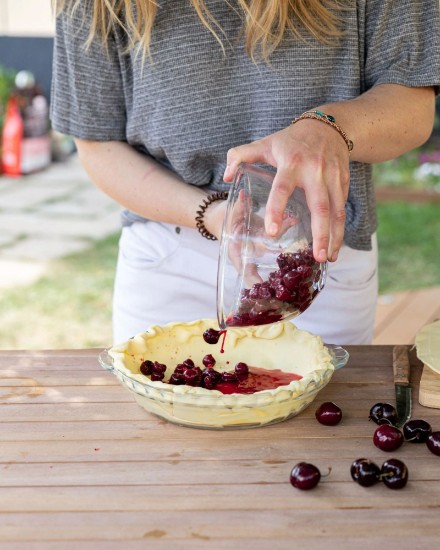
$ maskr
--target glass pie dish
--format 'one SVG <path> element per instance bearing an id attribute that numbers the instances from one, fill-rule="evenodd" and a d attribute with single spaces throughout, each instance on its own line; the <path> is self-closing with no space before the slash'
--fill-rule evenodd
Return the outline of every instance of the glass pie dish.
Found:
<path id="1" fill-rule="evenodd" d="M 217 285 L 217 314 L 219 326 L 224 329 L 235 326 L 255 326 L 295 318 L 307 309 L 326 284 L 327 263 L 319 263 L 313 258 L 312 243 L 311 215 L 303 189 L 297 187 L 288 200 L 279 234 L 275 237 L 269 236 L 265 229 L 266 206 L 274 178 L 274 172 L 255 165 L 240 164 L 229 192 L 220 243 Z"/>
<path id="2" fill-rule="evenodd" d="M 291 322 L 283 322 L 257 327 L 235 328 L 227 331 L 224 353 L 220 354 L 220 343 L 216 346 L 205 342 L 202 335 L 208 329 L 216 326 L 215 320 L 205 319 L 187 323 L 171 323 L 167 325 L 150 327 L 149 331 L 139 334 L 122 344 L 102 352 L 98 358 L 101 366 L 115 375 L 126 389 L 130 391 L 138 404 L 151 413 L 178 425 L 208 429 L 230 429 L 259 427 L 283 421 L 300 413 L 314 400 L 319 391 L 327 385 L 335 370 L 345 365 L 349 355 L 342 347 L 325 345 L 319 337 L 298 329 Z M 140 366 L 147 358 L 167 365 L 166 381 L 176 365 L 189 357 L 199 364 L 207 354 L 214 354 L 217 361 L 215 369 L 226 370 L 241 361 L 266 369 L 278 369 L 298 375 L 299 379 L 273 389 L 267 389 L 249 394 L 225 394 L 217 390 L 185 385 L 175 385 L 160 381 L 154 381 L 140 372 Z"/>

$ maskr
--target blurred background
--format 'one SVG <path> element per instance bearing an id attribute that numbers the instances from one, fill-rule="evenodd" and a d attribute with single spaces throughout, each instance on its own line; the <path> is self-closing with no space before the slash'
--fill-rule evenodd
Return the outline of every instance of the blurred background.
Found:
<path id="1" fill-rule="evenodd" d="M 112 288 L 118 241 L 120 208 L 93 186 L 79 164 L 72 138 L 51 131 L 49 119 L 52 53 L 54 23 L 49 0 L 0 0 L 0 334 L 0 349 L 29 349 L 107 347 L 111 344 L 111 310 Z M 440 318 L 440 103 L 437 100 L 437 115 L 433 135 L 424 146 L 397 159 L 374 167 L 379 223 L 378 235 L 380 251 L 380 294 L 377 310 L 375 344 L 412 343 L 417 332 L 425 323 Z"/>

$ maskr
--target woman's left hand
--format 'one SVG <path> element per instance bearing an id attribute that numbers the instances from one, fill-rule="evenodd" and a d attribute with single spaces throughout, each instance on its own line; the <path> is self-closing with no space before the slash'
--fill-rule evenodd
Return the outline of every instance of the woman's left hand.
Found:
<path id="1" fill-rule="evenodd" d="M 322 262 L 328 260 L 335 261 L 343 241 L 345 220 L 345 206 L 349 189 L 349 153 L 346 143 L 336 130 L 323 122 L 312 119 L 303 119 L 295 124 L 257 141 L 230 149 L 227 155 L 227 168 L 224 175 L 224 180 L 230 183 L 240 163 L 262 163 L 274 166 L 277 170 L 267 204 L 265 224 L 267 233 L 272 236 L 278 236 L 282 224 L 283 214 L 289 197 L 297 186 L 304 189 L 311 216 L 314 255 L 316 260 Z"/>

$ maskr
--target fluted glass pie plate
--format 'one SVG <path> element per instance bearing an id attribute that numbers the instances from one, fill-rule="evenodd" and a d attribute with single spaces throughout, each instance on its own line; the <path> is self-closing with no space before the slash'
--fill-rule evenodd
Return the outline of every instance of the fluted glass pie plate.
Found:
<path id="1" fill-rule="evenodd" d="M 319 391 L 327 385 L 336 369 L 343 367 L 348 361 L 348 352 L 340 346 L 325 345 L 319 337 L 298 329 L 291 322 L 282 322 L 264 326 L 228 329 L 224 353 L 220 354 L 220 343 L 214 346 L 204 342 L 202 335 L 207 328 L 218 328 L 214 320 L 206 319 L 187 323 L 171 323 L 167 325 L 150 327 L 148 332 L 142 333 L 122 344 L 100 352 L 98 359 L 101 366 L 115 375 L 126 389 L 130 391 L 139 405 L 152 414 L 176 424 L 190 427 L 217 430 L 260 427 L 280 422 L 297 415 L 313 402 Z M 302 378 L 279 388 L 259 391 L 251 394 L 224 394 L 219 391 L 184 385 L 175 385 L 153 380 L 139 372 L 140 365 L 145 359 L 155 360 L 167 364 L 166 381 L 176 364 L 190 357 L 199 365 L 205 354 L 213 354 L 218 362 L 215 368 L 219 370 L 230 370 L 238 361 L 245 361 L 250 365 L 269 369 L 280 368 L 284 371 L 299 374 Z"/>

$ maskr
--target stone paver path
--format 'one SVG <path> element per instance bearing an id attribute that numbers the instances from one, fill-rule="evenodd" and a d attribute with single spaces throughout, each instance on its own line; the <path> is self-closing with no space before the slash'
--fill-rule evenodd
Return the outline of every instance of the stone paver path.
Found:
<path id="1" fill-rule="evenodd" d="M 66 162 L 52 164 L 47 170 L 34 174 L 18 178 L 10 178 L 0 174 L 0 289 L 20 285 L 31 284 L 47 271 L 50 261 L 88 248 L 94 242 L 120 230 L 120 207 L 92 184 L 80 164 L 76 155 L 72 155 Z"/>

